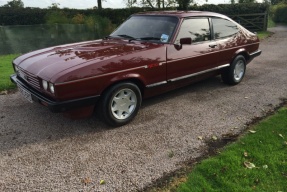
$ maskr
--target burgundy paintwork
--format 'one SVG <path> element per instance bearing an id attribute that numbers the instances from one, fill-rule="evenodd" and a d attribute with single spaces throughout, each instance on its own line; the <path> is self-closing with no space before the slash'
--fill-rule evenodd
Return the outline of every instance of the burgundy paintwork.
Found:
<path id="1" fill-rule="evenodd" d="M 256 35 L 239 26 L 240 30 L 235 36 L 228 38 L 217 40 L 206 41 L 199 44 L 184 45 L 180 48 L 173 44 L 175 40 L 177 33 L 175 33 L 170 43 L 155 43 L 153 42 L 122 39 L 104 39 L 86 42 L 65 45 L 48 48 L 28 53 L 19 57 L 13 61 L 14 65 L 19 67 L 23 71 L 36 77 L 55 84 L 55 95 L 38 88 L 36 90 L 44 95 L 54 101 L 64 101 L 98 95 L 100 95 L 112 85 L 121 81 L 127 80 L 135 82 L 141 90 L 144 98 L 159 94 L 172 89 L 182 86 L 210 75 L 218 74 L 220 71 L 215 71 L 191 78 L 184 79 L 177 81 L 173 81 L 173 79 L 196 73 L 223 65 L 231 63 L 237 54 L 244 54 L 248 63 L 252 59 L 249 55 L 257 51 L 259 46 L 259 41 Z M 179 18 L 179 23 L 176 30 L 178 31 L 183 18 L 197 16 L 228 18 L 219 14 L 206 12 L 163 12 L 141 13 L 138 15 L 165 15 L 174 16 Z M 80 112 L 82 116 L 90 115 L 94 105 L 84 107 Z M 78 109 L 67 112 L 75 115 L 81 110 Z M 213 43 L 217 45 L 214 49 L 208 46 Z M 156 86 L 162 82 L 167 82 Z"/>

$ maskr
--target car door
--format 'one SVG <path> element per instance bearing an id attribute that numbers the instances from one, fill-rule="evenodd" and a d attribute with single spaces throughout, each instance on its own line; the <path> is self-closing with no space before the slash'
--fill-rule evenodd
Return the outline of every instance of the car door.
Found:
<path id="1" fill-rule="evenodd" d="M 175 81 L 198 75 L 199 74 L 210 71 L 212 69 L 218 66 L 218 56 L 216 52 L 218 50 L 216 42 L 212 38 L 211 30 L 210 25 L 210 19 L 206 17 L 195 17 L 191 18 L 187 18 L 183 20 L 175 39 L 174 45 L 170 44 L 167 48 L 167 81 Z M 192 38 L 192 43 L 188 44 L 180 45 L 180 38 Z"/>

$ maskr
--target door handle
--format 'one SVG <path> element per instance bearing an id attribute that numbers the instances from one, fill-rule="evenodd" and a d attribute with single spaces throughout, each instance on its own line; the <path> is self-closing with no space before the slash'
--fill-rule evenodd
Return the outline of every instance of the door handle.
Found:
<path id="1" fill-rule="evenodd" d="M 210 48 L 214 48 L 218 45 L 216 44 L 210 44 L 209 46 Z"/>

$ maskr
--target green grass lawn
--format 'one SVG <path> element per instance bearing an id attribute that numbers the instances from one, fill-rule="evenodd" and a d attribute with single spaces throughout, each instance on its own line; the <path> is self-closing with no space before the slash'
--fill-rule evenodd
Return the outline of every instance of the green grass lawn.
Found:
<path id="1" fill-rule="evenodd" d="M 267 31 L 261 31 L 257 33 L 257 37 L 258 36 L 260 40 L 262 40 L 266 38 L 272 34 L 271 32 Z"/>
<path id="2" fill-rule="evenodd" d="M 247 131 L 247 133 L 236 142 L 228 146 L 216 156 L 202 161 L 200 164 L 196 165 L 192 171 L 188 176 L 187 180 L 177 188 L 171 191 L 185 192 L 204 191 L 213 192 L 217 191 L 219 192 L 242 191 L 246 192 L 250 191 L 268 191 L 272 192 L 286 191 L 287 187 L 287 107 L 280 109 L 278 113 L 264 120 L 257 125 L 251 128 L 253 131 Z M 252 167 L 254 164 L 255 168 L 247 168 L 248 163 Z"/>
<path id="3" fill-rule="evenodd" d="M 13 88 L 17 87 L 10 81 L 10 75 L 14 73 L 14 71 L 12 65 L 12 60 L 20 54 L 12 54 L 10 55 L 6 55 L 0 56 L 0 91 L 13 89 Z"/>

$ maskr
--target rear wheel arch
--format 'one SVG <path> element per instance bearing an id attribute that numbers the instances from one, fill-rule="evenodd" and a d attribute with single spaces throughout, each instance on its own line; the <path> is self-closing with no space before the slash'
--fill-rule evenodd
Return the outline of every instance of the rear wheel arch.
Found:
<path id="1" fill-rule="evenodd" d="M 235 52 L 231 61 L 230 64 L 235 60 L 237 56 L 242 55 L 245 59 L 247 63 L 250 58 L 249 54 L 247 52 L 243 47 L 242 49 L 240 49 Z"/>

